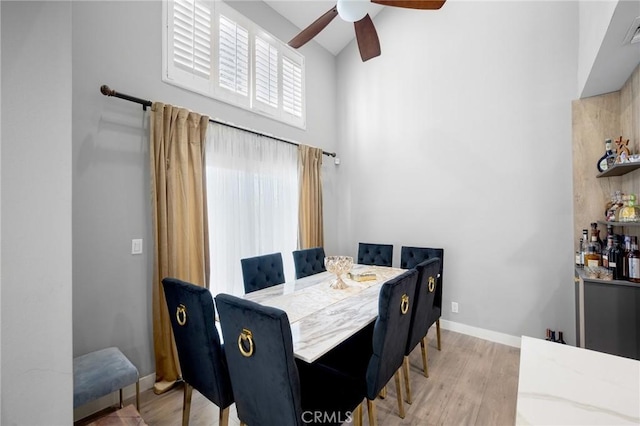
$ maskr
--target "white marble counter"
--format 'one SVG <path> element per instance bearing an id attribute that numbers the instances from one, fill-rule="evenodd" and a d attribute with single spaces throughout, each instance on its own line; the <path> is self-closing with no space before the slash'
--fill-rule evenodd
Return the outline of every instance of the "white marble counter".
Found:
<path id="1" fill-rule="evenodd" d="M 590 350 L 523 336 L 521 346 L 516 421 L 518 425 L 640 425 L 640 361 L 615 356 Z"/>
<path id="2" fill-rule="evenodd" d="M 342 278 L 349 287 L 345 289 L 331 289 L 330 284 L 336 276 L 328 272 L 324 272 L 247 294 L 243 297 L 264 305 L 276 307 L 286 312 L 290 322 L 295 356 L 307 362 L 312 362 L 373 321 L 378 315 L 378 297 L 381 286 L 387 281 L 405 272 L 405 269 L 363 265 L 354 265 L 351 271 L 361 273 L 367 271 L 376 272 L 376 280 L 357 282 L 344 277 Z"/>

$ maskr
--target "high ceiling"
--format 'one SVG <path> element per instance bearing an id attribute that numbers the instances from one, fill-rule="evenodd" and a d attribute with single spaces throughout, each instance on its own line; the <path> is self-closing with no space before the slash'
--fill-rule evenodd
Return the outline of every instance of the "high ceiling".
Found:
<path id="1" fill-rule="evenodd" d="M 295 25 L 301 29 L 305 28 L 326 12 L 336 5 L 336 1 L 316 0 L 299 0 L 295 1 L 287 0 L 264 0 L 264 2 Z M 313 39 L 336 56 L 354 37 L 354 28 L 352 23 L 348 23 L 337 17 L 319 34 Z M 371 3 L 369 13 L 372 18 L 381 11 L 384 7 Z"/>

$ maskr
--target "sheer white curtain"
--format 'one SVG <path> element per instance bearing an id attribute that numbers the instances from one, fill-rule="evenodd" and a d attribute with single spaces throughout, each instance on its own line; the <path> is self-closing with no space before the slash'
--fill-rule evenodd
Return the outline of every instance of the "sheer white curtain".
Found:
<path id="1" fill-rule="evenodd" d="M 297 147 L 216 123 L 211 123 L 207 133 L 206 166 L 210 248 L 210 289 L 214 295 L 221 292 L 239 295 L 244 293 L 241 265 L 242 258 L 278 252 L 282 253 L 286 280 L 295 279 L 292 254 L 297 247 L 298 217 L 298 190 Z"/>

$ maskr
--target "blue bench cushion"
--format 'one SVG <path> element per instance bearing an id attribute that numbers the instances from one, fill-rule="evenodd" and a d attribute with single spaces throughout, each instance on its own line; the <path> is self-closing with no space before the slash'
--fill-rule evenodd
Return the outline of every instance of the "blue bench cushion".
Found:
<path id="1" fill-rule="evenodd" d="M 73 359 L 74 389 L 74 408 L 123 388 L 138 381 L 138 370 L 122 353 L 117 347 L 110 347 L 77 357 Z"/>

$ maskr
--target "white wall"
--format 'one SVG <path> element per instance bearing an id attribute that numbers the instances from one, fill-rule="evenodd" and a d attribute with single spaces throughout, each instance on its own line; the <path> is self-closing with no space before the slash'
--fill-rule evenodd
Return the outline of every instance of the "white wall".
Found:
<path id="1" fill-rule="evenodd" d="M 445 248 L 443 319 L 515 336 L 526 335 L 543 337 L 547 327 L 565 332 L 569 342 L 574 343 L 571 138 L 571 100 L 577 98 L 578 3 L 560 2 L 447 2 L 439 12 L 385 8 L 374 20 L 381 40 L 382 56 L 362 64 L 353 42 L 338 57 L 338 105 L 342 162 L 337 179 L 345 191 L 341 203 L 341 251 L 354 254 L 359 241 L 395 243 L 394 265 L 399 265 L 401 244 Z M 459 303 L 459 314 L 450 313 L 451 300 Z"/>
<path id="2" fill-rule="evenodd" d="M 2 303 L 1 308 L 1 385 L 2 425 L 71 425 L 72 420 L 71 243 L 71 2 L 4 2 L 0 4 L 2 23 L 2 101 L 1 218 L 2 235 L 1 244 Z"/>
<path id="3" fill-rule="evenodd" d="M 578 92 L 581 93 L 584 89 L 605 37 L 610 23 L 617 5 L 618 1 L 607 0 L 603 1 L 583 1 L 579 2 L 579 40 L 578 73 Z"/>

